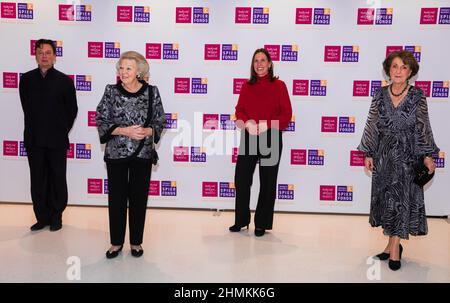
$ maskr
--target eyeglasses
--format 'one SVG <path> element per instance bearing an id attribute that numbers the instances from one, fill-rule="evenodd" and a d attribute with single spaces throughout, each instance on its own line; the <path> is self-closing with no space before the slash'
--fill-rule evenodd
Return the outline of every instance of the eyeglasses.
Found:
<path id="1" fill-rule="evenodd" d="M 51 51 L 41 52 L 43 51 L 38 51 L 35 53 L 39 56 L 44 56 L 44 55 L 48 56 L 52 56 L 53 54 L 53 52 Z"/>

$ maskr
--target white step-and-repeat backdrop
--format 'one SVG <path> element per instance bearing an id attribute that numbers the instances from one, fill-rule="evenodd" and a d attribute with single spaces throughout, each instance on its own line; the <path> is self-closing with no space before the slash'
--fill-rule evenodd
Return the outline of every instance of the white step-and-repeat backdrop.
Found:
<path id="1" fill-rule="evenodd" d="M 34 41 L 40 38 L 53 39 L 57 44 L 57 59 L 56 68 L 73 77 L 77 90 L 79 113 L 70 137 L 71 149 L 68 153 L 69 204 L 107 205 L 107 176 L 94 119 L 95 110 L 106 84 L 116 82 L 115 65 L 121 53 L 128 50 L 137 50 L 147 57 L 151 67 L 151 83 L 159 87 L 166 112 L 167 128 L 159 146 L 160 163 L 153 171 L 148 206 L 189 208 L 233 209 L 235 192 L 233 181 L 239 132 L 234 129 L 233 116 L 241 85 L 249 75 L 251 56 L 256 48 L 265 47 L 272 53 L 276 73 L 286 84 L 290 94 L 294 116 L 284 135 L 284 147 L 278 181 L 276 210 L 333 213 L 368 213 L 371 179 L 363 167 L 363 156 L 355 150 L 362 133 L 373 92 L 386 83 L 381 64 L 390 51 L 404 49 L 412 51 L 422 67 L 414 83 L 426 92 L 435 139 L 442 152 L 434 156 L 438 166 L 435 179 L 426 188 L 426 206 L 428 215 L 448 215 L 450 211 L 450 175 L 445 166 L 445 154 L 450 148 L 450 138 L 448 134 L 450 62 L 447 57 L 450 50 L 450 1 L 362 1 L 352 0 L 330 1 L 293 1 L 289 0 L 259 1 L 169 1 L 165 0 L 141 1 L 36 1 L 19 2 L 1 0 L 0 113 L 0 202 L 30 202 L 29 170 L 22 142 L 23 117 L 18 94 L 20 74 L 36 67 L 33 52 Z M 259 184 L 256 170 L 252 196 L 252 207 L 256 203 Z"/>

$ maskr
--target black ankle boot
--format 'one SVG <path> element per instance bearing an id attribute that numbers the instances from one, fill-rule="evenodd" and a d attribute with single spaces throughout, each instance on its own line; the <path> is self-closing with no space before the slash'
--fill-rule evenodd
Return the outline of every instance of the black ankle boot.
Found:
<path id="1" fill-rule="evenodd" d="M 254 232 L 256 237 L 260 237 L 264 235 L 265 233 L 265 229 L 256 228 Z"/>
<path id="2" fill-rule="evenodd" d="M 239 226 L 235 224 L 235 225 L 229 227 L 229 231 L 232 232 L 238 232 L 240 231 L 242 227 Z M 249 228 L 249 225 L 246 225 L 247 229 Z"/>

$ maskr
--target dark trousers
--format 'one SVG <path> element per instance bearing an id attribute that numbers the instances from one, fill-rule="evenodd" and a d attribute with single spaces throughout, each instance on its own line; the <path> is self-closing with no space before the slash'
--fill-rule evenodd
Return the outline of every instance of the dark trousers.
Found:
<path id="1" fill-rule="evenodd" d="M 67 205 L 68 195 L 66 178 L 67 156 L 67 150 L 63 149 L 53 149 L 37 147 L 27 147 L 28 160 L 30 171 L 31 196 L 33 204 L 33 209 L 38 222 L 46 224 L 58 224 L 62 222 L 62 214 Z"/>
<path id="2" fill-rule="evenodd" d="M 132 160 L 124 163 L 107 163 L 108 185 L 108 201 L 109 215 L 110 237 L 112 245 L 122 245 L 124 242 L 126 228 L 127 214 L 127 204 L 129 209 L 129 219 L 130 241 L 130 245 L 139 245 L 142 243 L 149 190 L 151 171 L 151 163 L 136 160 Z"/>
<path id="3" fill-rule="evenodd" d="M 270 154 L 262 153 L 260 146 L 261 136 L 250 136 L 247 131 L 243 132 L 241 138 L 241 143 L 237 160 L 235 172 L 236 201 L 235 208 L 235 225 L 242 227 L 248 225 L 251 217 L 250 212 L 250 196 L 253 177 L 257 162 L 260 161 L 259 167 L 260 189 L 255 215 L 255 228 L 272 229 L 274 210 L 276 195 L 277 178 L 282 148 L 282 132 L 275 130 L 269 130 L 268 135 L 269 141 L 267 145 L 271 151 Z M 270 131 L 276 131 L 279 136 L 278 144 L 271 144 L 270 135 Z M 263 162 L 269 158 L 274 155 L 273 161 L 268 165 Z M 273 149 L 279 148 L 276 152 Z M 256 142 L 257 146 L 252 145 Z"/>

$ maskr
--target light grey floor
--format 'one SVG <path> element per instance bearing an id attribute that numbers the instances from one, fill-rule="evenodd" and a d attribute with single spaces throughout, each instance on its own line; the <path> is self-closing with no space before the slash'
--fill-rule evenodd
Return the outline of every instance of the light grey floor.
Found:
<path id="1" fill-rule="evenodd" d="M 252 227 L 239 233 L 228 233 L 228 226 L 232 225 L 234 218 L 233 212 L 223 212 L 218 216 L 211 211 L 167 210 L 148 209 L 143 247 L 145 252 L 142 258 L 131 257 L 128 243 L 119 257 L 108 261 L 104 254 L 109 246 L 108 217 L 106 208 L 96 207 L 68 207 L 64 214 L 63 230 L 51 233 L 48 228 L 37 232 L 29 232 L 29 226 L 35 221 L 31 205 L 0 204 L 0 282 L 165 282 L 169 283 L 206 282 L 450 282 L 450 225 L 445 219 L 429 219 L 429 235 L 422 237 L 413 237 L 408 241 L 403 242 L 404 250 L 401 269 L 395 273 L 389 270 L 386 262 L 374 261 L 370 256 L 382 251 L 387 240 L 380 228 L 374 229 L 369 226 L 367 216 L 308 214 L 275 214 L 274 229 L 261 238 L 255 238 Z"/>

